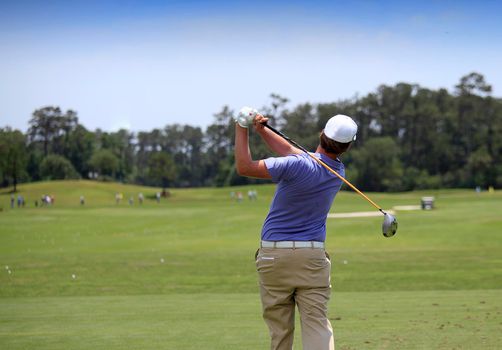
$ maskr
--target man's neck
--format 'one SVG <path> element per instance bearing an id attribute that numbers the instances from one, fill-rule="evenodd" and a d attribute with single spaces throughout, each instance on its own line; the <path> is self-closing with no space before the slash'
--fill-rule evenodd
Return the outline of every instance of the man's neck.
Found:
<path id="1" fill-rule="evenodd" d="M 317 150 L 316 148 L 316 153 L 319 153 L 325 155 L 330 158 L 334 160 L 336 160 L 338 158 L 339 154 L 329 153 L 324 150 L 321 145 L 318 145 Z"/>

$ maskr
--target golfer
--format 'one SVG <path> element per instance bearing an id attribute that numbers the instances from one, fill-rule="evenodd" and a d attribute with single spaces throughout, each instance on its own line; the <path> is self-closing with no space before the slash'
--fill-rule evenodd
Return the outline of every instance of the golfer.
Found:
<path id="1" fill-rule="evenodd" d="M 268 326 L 271 338 L 271 350 L 291 350 L 293 346 L 295 311 L 296 305 L 300 313 L 303 349 L 308 350 L 334 349 L 333 331 L 327 315 L 327 307 L 331 292 L 330 277 L 331 264 L 324 245 L 326 234 L 326 218 L 334 199 L 342 184 L 341 180 L 327 170 L 306 154 L 263 126 L 267 119 L 251 108 L 243 107 L 236 118 L 235 143 L 235 156 L 237 172 L 243 176 L 265 179 L 270 179 L 278 185 L 261 233 L 261 245 L 256 255 L 256 265 L 259 277 L 260 291 L 264 319 Z M 350 117 L 343 115 L 336 115 L 329 120 L 320 135 L 320 142 L 314 155 L 344 176 L 344 166 L 338 157 L 347 150 L 356 137 L 357 125 Z M 281 156 L 259 160 L 252 160 L 248 142 L 248 128 L 251 124 L 271 150 Z"/>

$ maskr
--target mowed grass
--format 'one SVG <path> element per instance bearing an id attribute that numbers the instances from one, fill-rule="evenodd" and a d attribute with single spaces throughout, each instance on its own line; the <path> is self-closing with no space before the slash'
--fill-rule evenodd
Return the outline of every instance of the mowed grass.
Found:
<path id="1" fill-rule="evenodd" d="M 273 185 L 212 189 L 173 189 L 169 198 L 157 203 L 152 198 L 158 189 L 84 181 L 41 183 L 19 186 L 27 202 L 26 208 L 10 209 L 8 191 L 0 193 L 0 293 L 0 349 L 268 349 L 268 332 L 262 320 L 253 256 L 258 246 L 260 229 L 274 191 Z M 397 205 L 419 204 L 421 195 L 435 195 L 437 208 L 432 211 L 398 212 L 399 230 L 394 238 L 385 238 L 380 234 L 381 218 L 328 219 L 327 251 L 331 254 L 333 292 L 330 311 L 338 349 L 502 349 L 502 192 L 477 194 L 473 191 L 447 190 L 394 194 L 370 194 L 371 198 L 387 209 Z M 335 201 L 333 212 L 368 211 L 373 208 L 353 192 L 341 192 Z M 52 207 L 33 207 L 42 194 L 53 194 L 57 200 Z M 230 191 L 242 191 L 245 199 L 239 204 L 230 199 Z M 247 201 L 247 189 L 258 189 L 258 201 Z M 116 206 L 114 198 L 116 191 L 125 194 L 122 203 Z M 140 191 L 148 198 L 140 207 L 137 196 Z M 79 206 L 80 194 L 86 197 L 86 206 Z M 130 196 L 134 196 L 134 206 L 126 202 Z M 294 349 L 302 349 L 299 340 Z"/>

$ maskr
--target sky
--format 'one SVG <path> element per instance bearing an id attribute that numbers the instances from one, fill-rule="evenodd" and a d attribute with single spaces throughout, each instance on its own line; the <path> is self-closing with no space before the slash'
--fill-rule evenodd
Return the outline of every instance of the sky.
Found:
<path id="1" fill-rule="evenodd" d="M 414 83 L 433 89 L 443 87 L 452 91 L 462 76 L 474 71 L 483 74 L 497 97 L 502 96 L 502 1 L 314 1 L 300 0 L 278 1 L 147 1 L 57 1 L 0 0 L 0 127 L 8 126 L 26 131 L 33 110 L 46 106 L 56 106 L 77 111 L 80 123 L 89 129 L 145 131 L 176 123 L 204 127 L 214 122 L 214 115 L 227 105 L 234 111 L 245 105 L 258 108 L 271 104 L 270 93 L 288 97 L 290 109 L 301 103 L 327 103 L 372 93 L 381 84 L 391 85 L 401 82 Z"/>

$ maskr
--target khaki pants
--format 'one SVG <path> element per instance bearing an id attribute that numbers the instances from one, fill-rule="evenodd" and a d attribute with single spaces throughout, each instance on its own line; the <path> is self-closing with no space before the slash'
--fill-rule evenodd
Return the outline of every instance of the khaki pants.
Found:
<path id="1" fill-rule="evenodd" d="M 297 304 L 300 314 L 303 350 L 334 350 L 333 330 L 327 316 L 327 306 L 331 293 L 330 276 L 331 264 L 324 249 L 304 248 L 291 249 L 275 248 L 262 248 L 257 252 L 256 263 L 260 285 L 260 290 L 263 312 L 263 317 L 269 328 L 272 350 L 291 350 L 293 345 L 295 318 L 295 308 Z"/>

